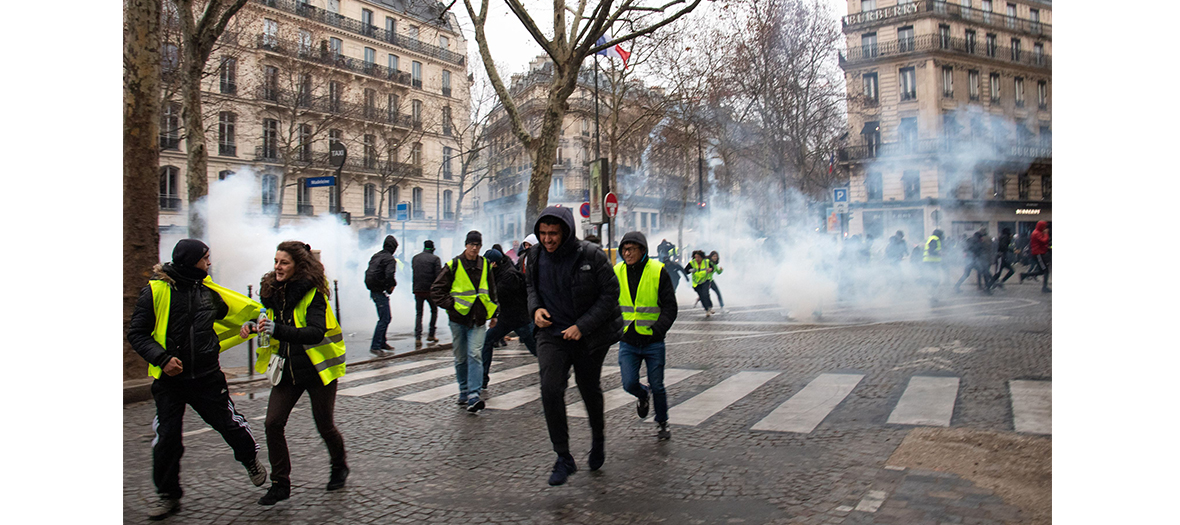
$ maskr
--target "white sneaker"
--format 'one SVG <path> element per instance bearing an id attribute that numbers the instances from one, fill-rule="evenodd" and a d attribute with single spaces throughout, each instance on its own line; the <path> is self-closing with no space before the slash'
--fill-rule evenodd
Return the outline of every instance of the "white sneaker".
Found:
<path id="1" fill-rule="evenodd" d="M 245 464 L 250 479 L 254 486 L 261 486 L 266 481 L 267 473 L 265 466 L 257 458 L 250 464 Z"/>
<path id="2" fill-rule="evenodd" d="M 162 496 L 150 504 L 148 515 L 150 520 L 161 520 L 180 510 L 180 506 L 179 499 L 167 498 Z"/>

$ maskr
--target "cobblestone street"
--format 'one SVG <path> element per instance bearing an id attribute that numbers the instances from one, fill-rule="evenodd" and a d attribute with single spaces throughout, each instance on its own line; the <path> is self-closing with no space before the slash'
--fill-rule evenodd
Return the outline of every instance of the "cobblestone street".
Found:
<path id="1" fill-rule="evenodd" d="M 836 305 L 818 320 L 789 318 L 775 305 L 734 305 L 709 319 L 686 303 L 667 341 L 667 384 L 672 440 L 657 442 L 655 424 L 636 417 L 633 397 L 621 393 L 616 346 L 606 357 L 602 386 L 607 397 L 605 466 L 595 473 L 585 466 L 591 440 L 585 418 L 570 415 L 571 446 L 579 468 L 566 485 L 552 488 L 545 483 L 554 460 L 541 411 L 535 360 L 518 342 L 496 351 L 488 408 L 475 416 L 454 405 L 457 392 L 448 349 L 350 366 L 337 398 L 336 420 L 345 440 L 351 472 L 346 489 L 327 493 L 328 455 L 313 423 L 306 395 L 301 399 L 286 428 L 293 463 L 291 499 L 268 508 L 255 503 L 267 487 L 254 488 L 222 439 L 190 410 L 186 412 L 181 481 L 186 493 L 172 523 L 586 523 L 965 524 L 1050 523 L 1050 501 L 1013 497 L 1010 485 L 923 463 L 940 435 L 907 436 L 922 429 L 951 432 L 964 443 L 988 439 L 1010 444 L 991 456 L 1016 447 L 1052 451 L 1048 393 L 1052 379 L 1051 297 L 1033 283 L 997 291 L 995 295 L 951 294 L 935 308 L 916 295 L 911 302 L 883 305 Z M 152 401 L 125 405 L 123 421 L 123 506 L 125 523 L 146 522 L 146 505 L 156 497 L 151 481 Z M 266 459 L 263 424 L 269 387 L 256 382 L 233 387 L 235 405 L 248 418 Z M 1048 495 L 1051 470 L 1034 477 Z M 572 381 L 566 402 L 581 405 Z"/>

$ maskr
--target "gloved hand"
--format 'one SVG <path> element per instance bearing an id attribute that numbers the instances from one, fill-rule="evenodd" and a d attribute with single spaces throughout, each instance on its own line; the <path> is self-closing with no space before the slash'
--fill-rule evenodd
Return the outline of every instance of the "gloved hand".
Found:
<path id="1" fill-rule="evenodd" d="M 274 332 L 275 323 L 269 319 L 263 319 L 258 325 L 258 331 L 268 333 L 266 334 L 273 336 Z"/>
<path id="2" fill-rule="evenodd" d="M 256 333 L 256 325 L 255 321 L 251 320 L 242 325 L 240 329 L 239 336 L 244 339 L 248 337 L 251 333 Z"/>

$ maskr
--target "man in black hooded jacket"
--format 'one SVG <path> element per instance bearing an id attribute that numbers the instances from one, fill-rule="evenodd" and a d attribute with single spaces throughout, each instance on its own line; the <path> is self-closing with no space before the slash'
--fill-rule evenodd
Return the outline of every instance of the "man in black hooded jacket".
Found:
<path id="1" fill-rule="evenodd" d="M 158 410 L 152 426 L 156 437 L 152 440 L 153 480 L 159 496 L 149 510 L 149 519 L 162 519 L 179 510 L 179 501 L 183 494 L 180 484 L 180 462 L 184 449 L 182 442 L 182 423 L 186 404 L 190 406 L 234 449 L 234 458 L 245 466 L 255 487 L 266 481 L 266 469 L 257 459 L 259 447 L 253 436 L 246 418 L 236 410 L 228 393 L 226 378 L 219 365 L 220 343 L 213 323 L 228 316 L 230 309 L 218 293 L 203 284 L 211 263 L 207 246 L 197 239 L 182 239 L 173 249 L 172 262 L 155 266 L 152 279 L 166 284 L 169 304 L 161 305 L 159 320 L 153 298 L 153 288 L 150 284 L 141 291 L 128 328 L 127 339 L 133 349 L 151 365 L 160 369 L 151 389 Z M 163 323 L 163 345 L 156 340 L 157 321 Z"/>
<path id="2" fill-rule="evenodd" d="M 371 258 L 365 274 L 364 283 L 371 293 L 371 298 L 376 305 L 378 320 L 371 343 L 370 352 L 376 355 L 383 355 L 385 350 L 394 350 L 387 342 L 386 332 L 391 319 L 389 296 L 393 291 L 396 285 L 397 259 L 393 256 L 398 247 L 398 242 L 393 235 L 387 235 L 383 244 L 383 249 L 375 253 Z"/>
<path id="3" fill-rule="evenodd" d="M 623 325 L 619 302 L 619 283 L 604 251 L 597 246 L 576 238 L 574 219 L 570 208 L 550 206 L 543 211 L 534 226 L 534 233 L 540 242 L 526 253 L 528 310 L 535 323 L 543 408 L 550 438 L 558 457 L 549 480 L 549 485 L 561 485 L 578 469 L 569 449 L 568 423 L 566 418 L 565 397 L 570 367 L 574 369 L 577 385 L 585 405 L 592 432 L 592 445 L 589 457 L 590 470 L 597 470 L 604 463 L 604 409 L 600 378 L 603 362 L 610 346 L 621 338 Z"/>

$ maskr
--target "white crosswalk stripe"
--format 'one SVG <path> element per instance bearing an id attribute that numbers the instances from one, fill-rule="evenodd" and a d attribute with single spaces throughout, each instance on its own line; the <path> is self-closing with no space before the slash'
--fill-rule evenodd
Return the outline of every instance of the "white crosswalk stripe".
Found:
<path id="1" fill-rule="evenodd" d="M 397 400 L 425 403 L 441 400 L 453 396 L 458 396 L 458 382 L 449 384 L 419 392 L 398 397 Z M 534 362 L 526 365 L 502 371 L 489 374 L 489 386 L 531 374 L 536 374 L 540 366 Z"/>
<path id="2" fill-rule="evenodd" d="M 864 378 L 863 374 L 832 374 L 822 374 L 752 427 L 752 430 L 763 430 L 784 432 L 811 433 L 827 416 L 856 386 Z"/>
<path id="3" fill-rule="evenodd" d="M 604 413 L 632 404 L 637 399 L 620 387 L 604 393 Z M 701 372 L 700 370 L 665 368 L 664 387 L 672 385 Z M 574 417 L 588 417 L 583 401 L 579 400 L 567 405 L 567 416 Z M 654 403 L 650 413 L 654 416 Z"/>
<path id="4" fill-rule="evenodd" d="M 486 409 L 505 410 L 512 409 L 540 398 L 541 395 L 539 382 L 524 388 L 489 398 L 486 402 Z M 613 373 L 618 374 L 618 367 L 604 366 L 602 370 L 602 375 L 609 375 Z M 567 389 L 576 388 L 576 380 L 572 374 Z"/>
<path id="5" fill-rule="evenodd" d="M 435 365 L 444 362 L 450 362 L 453 360 L 440 358 L 438 359 L 430 359 L 405 363 L 387 367 L 357 372 L 350 372 L 338 379 L 338 383 L 343 383 L 387 375 L 407 370 L 431 365 Z"/>
<path id="6" fill-rule="evenodd" d="M 449 376 L 453 378 L 455 373 L 453 366 L 448 366 L 429 371 L 367 384 L 337 391 L 337 395 L 354 397 L 366 395 L 435 379 Z M 493 364 L 498 363 L 493 360 Z"/>
<path id="7" fill-rule="evenodd" d="M 960 379 L 956 377 L 941 377 L 915 376 L 910 379 L 908 386 L 886 422 L 893 424 L 935 426 L 949 427 L 955 404 Z"/>
<path id="8" fill-rule="evenodd" d="M 768 371 L 743 371 L 725 379 L 720 383 L 669 410 L 669 423 L 677 425 L 696 426 L 747 395 L 780 373 Z"/>
<path id="9" fill-rule="evenodd" d="M 1017 432 L 1040 434 L 1052 434 L 1051 418 L 1052 382 L 1048 381 L 1014 380 L 1009 382 L 1014 427 Z"/>

